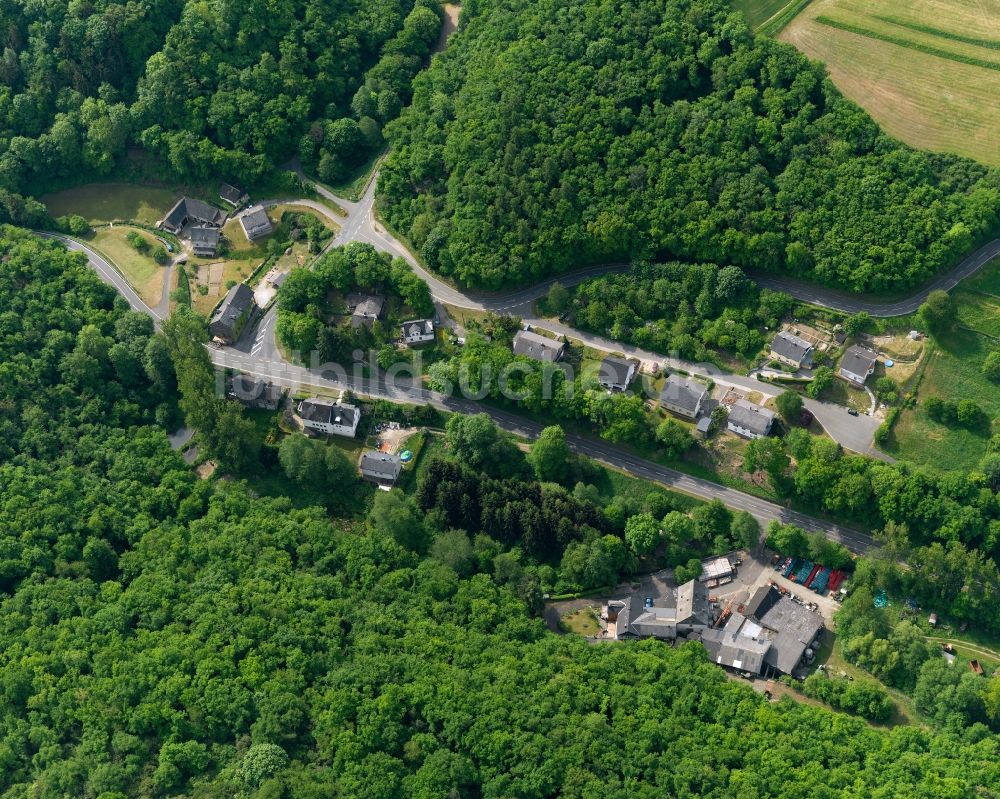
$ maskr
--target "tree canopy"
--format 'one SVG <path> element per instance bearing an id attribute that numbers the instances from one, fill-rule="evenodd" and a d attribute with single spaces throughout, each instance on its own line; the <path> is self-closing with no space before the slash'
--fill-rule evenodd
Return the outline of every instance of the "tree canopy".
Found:
<path id="1" fill-rule="evenodd" d="M 379 189 L 389 221 L 415 243 L 430 266 L 464 283 L 489 287 L 528 282 L 584 264 L 666 256 L 786 273 L 860 291 L 894 291 L 922 282 L 971 248 L 975 239 L 995 227 L 1000 198 L 997 174 L 969 160 L 915 151 L 886 136 L 865 113 L 838 93 L 819 66 L 785 43 L 752 35 L 741 15 L 722 0 L 586 0 L 480 0 L 463 5 L 463 28 L 415 84 L 413 103 L 387 131 L 393 149 L 381 173 Z"/>
<path id="2" fill-rule="evenodd" d="M 589 501 L 555 493 L 546 507 L 539 484 L 484 476 L 452 461 L 437 460 L 413 498 L 380 491 L 367 523 L 327 515 L 322 508 L 295 508 L 287 497 L 261 497 L 240 480 L 199 480 L 163 433 L 177 397 L 169 350 L 197 337 L 154 337 L 149 321 L 133 313 L 73 255 L 21 231 L 0 231 L 0 425 L 0 792 L 10 797 L 356 797 L 362 799 L 473 797 L 766 797 L 858 795 L 893 799 L 984 794 L 1000 785 L 1000 752 L 995 734 L 950 723 L 981 712 L 966 678 L 919 669 L 916 702 L 944 720 L 942 732 L 920 728 L 874 729 L 859 720 L 787 701 L 775 703 L 726 678 L 698 644 L 597 646 L 550 632 L 536 615 L 541 597 L 524 578 L 518 541 L 505 553 L 476 531 L 471 553 L 461 531 L 440 537 L 422 558 L 428 530 L 420 511 L 439 504 L 470 532 L 487 523 L 508 532 L 510 519 L 482 512 L 512 506 L 527 525 L 579 534 L 559 562 L 573 579 L 599 580 L 614 576 L 627 558 L 625 545 Z M 694 520 L 674 509 L 664 535 L 718 534 L 728 518 L 726 510 L 707 506 Z M 871 712 L 880 697 L 856 690 L 844 701 Z M 484 439 L 464 430 L 470 448 Z M 447 489 L 461 480 L 476 492 Z"/>

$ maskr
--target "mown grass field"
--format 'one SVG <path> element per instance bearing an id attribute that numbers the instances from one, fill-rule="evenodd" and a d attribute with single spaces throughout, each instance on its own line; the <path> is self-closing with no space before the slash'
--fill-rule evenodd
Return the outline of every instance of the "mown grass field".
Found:
<path id="1" fill-rule="evenodd" d="M 93 225 L 115 221 L 132 221 L 151 226 L 161 219 L 180 196 L 168 189 L 121 183 L 97 183 L 83 185 L 41 197 L 41 201 L 45 204 L 53 217 L 75 214 L 81 215 Z"/>
<path id="2" fill-rule="evenodd" d="M 148 306 L 156 306 L 162 298 L 164 267 L 157 264 L 150 255 L 140 253 L 127 241 L 126 235 L 131 232 L 137 232 L 147 243 L 152 250 L 162 245 L 152 234 L 142 230 L 121 226 L 97 229 L 89 241 L 91 245 L 110 258 Z"/>
<path id="3" fill-rule="evenodd" d="M 774 35 L 790 21 L 791 14 L 799 12 L 810 0 L 731 0 L 732 7 L 744 14 L 753 29 Z M 771 20 L 771 25 L 765 26 Z"/>
<path id="4" fill-rule="evenodd" d="M 1000 0 L 978 0 L 972 3 L 961 0 L 813 0 L 783 29 L 780 38 L 791 43 L 811 57 L 825 62 L 834 83 L 844 94 L 864 107 L 887 132 L 915 147 L 961 154 L 991 165 L 1000 165 L 1000 138 L 994 134 L 1000 122 L 1000 103 L 995 102 L 1000 90 Z M 771 3 L 733 0 L 761 8 Z"/>
<path id="5" fill-rule="evenodd" d="M 968 469 L 974 467 L 985 454 L 989 438 L 989 431 L 973 431 L 939 424 L 929 418 L 921 405 L 927 397 L 939 397 L 954 401 L 970 399 L 976 402 L 992 420 L 1000 416 L 1000 391 L 981 372 L 983 361 L 992 350 L 1000 348 L 1000 342 L 975 330 L 960 329 L 946 341 L 934 344 L 929 354 L 918 396 L 918 405 L 902 412 L 885 449 L 891 456 L 938 469 Z M 962 290 L 957 295 L 961 325 L 975 321 L 991 328 L 999 325 L 996 317 L 983 316 L 978 296 Z"/>

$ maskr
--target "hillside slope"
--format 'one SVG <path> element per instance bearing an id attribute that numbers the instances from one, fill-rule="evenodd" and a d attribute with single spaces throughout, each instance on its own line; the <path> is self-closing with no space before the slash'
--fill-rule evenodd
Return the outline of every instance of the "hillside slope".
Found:
<path id="1" fill-rule="evenodd" d="M 892 291 L 920 283 L 970 248 L 974 239 L 996 226 L 998 176 L 970 161 L 914 151 L 883 135 L 867 115 L 837 93 L 820 68 L 786 45 L 751 35 L 741 15 L 717 0 L 628 0 L 624 6 L 604 0 L 540 0 L 483 0 L 465 6 L 464 27 L 416 85 L 413 104 L 389 130 L 393 151 L 382 172 L 379 189 L 386 218 L 419 247 L 430 266 L 467 284 L 489 287 L 525 282 L 587 263 L 664 256 L 784 272 L 859 291 Z"/>

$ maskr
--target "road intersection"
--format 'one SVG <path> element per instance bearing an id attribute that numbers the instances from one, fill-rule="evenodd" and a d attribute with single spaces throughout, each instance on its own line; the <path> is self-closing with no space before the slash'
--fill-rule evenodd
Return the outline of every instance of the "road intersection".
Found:
<path id="1" fill-rule="evenodd" d="M 719 383 L 775 396 L 777 388 L 751 378 L 727 373 L 709 364 L 696 364 L 646 351 L 534 316 L 533 304 L 557 281 L 569 287 L 588 278 L 627 268 L 627 264 L 600 265 L 550 278 L 534 286 L 499 294 L 459 289 L 424 269 L 412 254 L 379 223 L 374 212 L 376 171 L 359 201 L 348 201 L 317 185 L 315 190 L 345 211 L 341 216 L 319 201 L 304 199 L 290 200 L 329 219 L 340 229 L 327 248 L 363 241 L 404 260 L 427 283 L 434 301 L 466 309 L 519 315 L 530 324 L 576 340 L 593 349 L 624 354 L 707 377 Z M 444 395 L 424 389 L 417 378 L 397 378 L 390 384 L 382 375 L 375 378 L 292 365 L 284 359 L 275 341 L 276 313 L 274 305 L 231 347 L 209 347 L 210 358 L 217 367 L 241 371 L 289 388 L 348 389 L 361 396 L 414 404 L 429 404 L 444 411 L 464 413 L 487 412 L 504 430 L 532 439 L 541 432 L 541 424 L 511 413 L 466 399 Z M 572 433 L 567 437 L 575 451 L 622 471 L 704 499 L 719 498 L 732 509 L 748 511 L 763 523 L 776 520 L 820 532 L 860 553 L 875 545 L 871 536 L 787 508 L 767 500 L 659 465 L 601 440 Z M 844 294 L 782 278 L 759 277 L 760 285 L 788 292 L 799 299 L 852 313 L 864 309 L 876 317 L 912 313 L 934 288 L 949 289 L 1000 254 L 1000 239 L 981 248 L 929 287 L 906 299 L 891 303 L 870 303 Z M 870 441 L 879 421 L 870 416 L 852 417 L 840 406 L 809 400 L 805 403 L 830 435 L 846 448 L 875 457 L 886 457 L 873 448 Z M 152 317 L 158 327 L 165 317 L 161 308 L 150 309 L 111 263 L 86 245 L 62 235 L 42 234 L 63 242 L 69 249 L 84 252 L 96 273 L 124 297 L 131 307 Z"/>

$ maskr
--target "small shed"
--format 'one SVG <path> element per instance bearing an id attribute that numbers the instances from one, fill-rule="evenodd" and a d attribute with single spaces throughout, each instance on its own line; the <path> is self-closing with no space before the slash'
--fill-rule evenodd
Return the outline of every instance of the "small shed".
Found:
<path id="1" fill-rule="evenodd" d="M 932 627 L 936 627 L 938 623 L 938 616 L 936 612 L 933 612 L 929 615 L 928 622 Z"/>

